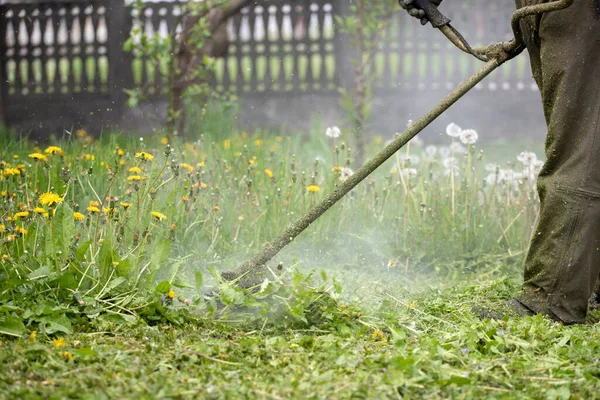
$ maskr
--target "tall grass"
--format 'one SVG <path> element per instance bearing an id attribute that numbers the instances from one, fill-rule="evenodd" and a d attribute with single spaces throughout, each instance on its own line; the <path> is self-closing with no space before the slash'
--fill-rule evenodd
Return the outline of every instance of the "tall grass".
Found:
<path id="1" fill-rule="evenodd" d="M 247 258 L 305 212 L 351 172 L 353 154 L 344 137 L 328 138 L 323 129 L 307 137 L 270 135 L 264 132 L 236 132 L 230 124 L 216 122 L 202 126 L 203 132 L 197 139 L 167 144 L 166 139 L 139 139 L 109 134 L 95 140 L 82 130 L 55 141 L 56 147 L 36 148 L 22 139 L 4 138 L 0 158 L 0 289 L 3 300 L 14 304 L 43 299 L 126 315 L 151 303 L 144 294 L 155 293 L 174 296 L 172 289 L 199 291 L 206 268 L 228 269 Z M 414 141 L 327 213 L 278 257 L 287 265 L 300 263 L 344 271 L 376 271 L 393 276 L 429 270 L 455 272 L 477 267 L 492 259 L 520 259 L 526 247 L 537 209 L 535 177 L 539 164 L 531 154 L 523 153 L 506 167 L 486 165 L 485 156 L 474 144 L 465 145 L 456 136 L 443 146 L 431 146 Z M 376 137 L 370 145 L 371 153 L 383 146 L 383 139 Z M 45 193 L 55 194 L 57 203 L 43 201 Z"/>

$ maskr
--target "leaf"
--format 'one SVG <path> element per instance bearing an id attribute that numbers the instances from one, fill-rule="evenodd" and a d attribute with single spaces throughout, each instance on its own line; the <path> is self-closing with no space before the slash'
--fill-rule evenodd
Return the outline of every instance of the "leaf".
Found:
<path id="1" fill-rule="evenodd" d="M 86 360 L 92 359 L 96 357 L 96 352 L 92 349 L 88 347 L 86 347 L 75 350 L 75 354 L 83 359 L 88 359 Z"/>
<path id="2" fill-rule="evenodd" d="M 79 245 L 76 251 L 75 256 L 78 261 L 84 261 L 86 252 L 87 252 L 91 244 L 90 240 L 84 242 Z"/>
<path id="3" fill-rule="evenodd" d="M 10 314 L 5 314 L 3 318 L 0 318 L 0 334 L 3 334 L 11 336 L 19 337 L 26 333 L 27 331 L 21 319 L 17 317 Z"/>
<path id="4" fill-rule="evenodd" d="M 151 263 L 150 268 L 151 272 L 157 271 L 161 266 L 163 264 L 167 261 L 169 254 L 171 250 L 171 242 L 168 240 L 164 240 L 155 247 L 151 257 Z"/>
<path id="5" fill-rule="evenodd" d="M 106 280 L 108 277 L 109 271 L 113 268 L 112 263 L 118 259 L 118 255 L 114 252 L 112 238 L 107 237 L 102 244 L 100 250 L 98 257 L 98 266 L 104 277 Z"/>
<path id="6" fill-rule="evenodd" d="M 55 215 L 52 220 L 52 235 L 57 253 L 62 253 L 62 258 L 67 257 L 69 250 L 69 246 L 75 234 L 75 226 L 72 209 L 66 202 L 62 202 L 57 206 Z"/>
<path id="7" fill-rule="evenodd" d="M 171 265 L 169 272 L 170 279 L 168 280 L 172 283 L 175 279 L 181 268 L 184 264 L 186 260 L 180 260 Z"/>
<path id="8" fill-rule="evenodd" d="M 195 277 L 195 287 L 197 291 L 200 291 L 202 287 L 203 281 L 203 275 L 200 270 L 196 270 L 194 271 Z"/>
<path id="9" fill-rule="evenodd" d="M 155 291 L 160 294 L 166 294 L 170 291 L 171 287 L 171 283 L 168 281 L 166 280 L 159 283 L 156 288 Z"/>
<path id="10" fill-rule="evenodd" d="M 123 277 L 119 277 L 114 279 L 113 279 L 109 282 L 101 295 L 105 296 L 111 292 L 114 289 L 124 283 L 127 282 L 127 279 Z"/>
<path id="11" fill-rule="evenodd" d="M 179 278 L 176 278 L 171 282 L 172 286 L 179 288 L 183 288 L 194 289 L 195 287 L 195 286 L 185 282 Z"/>
<path id="12" fill-rule="evenodd" d="M 30 280 L 34 280 L 49 276 L 50 272 L 50 268 L 47 266 L 43 266 L 33 271 L 29 274 L 28 273 L 28 277 Z"/>
<path id="13" fill-rule="evenodd" d="M 52 334 L 58 332 L 62 332 L 66 334 L 72 334 L 72 327 L 71 322 L 65 314 L 61 313 L 40 317 L 39 321 L 45 324 L 44 329 L 45 334 Z"/>

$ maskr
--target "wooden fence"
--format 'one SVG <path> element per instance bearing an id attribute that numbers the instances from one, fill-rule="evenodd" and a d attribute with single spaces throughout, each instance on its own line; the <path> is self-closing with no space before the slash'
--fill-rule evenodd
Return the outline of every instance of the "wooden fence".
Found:
<path id="1" fill-rule="evenodd" d="M 0 5 L 0 116 L 6 124 L 19 126 L 35 120 L 58 121 L 61 126 L 107 125 L 117 122 L 125 106 L 125 89 L 144 86 L 154 100 L 163 98 L 166 91 L 166 81 L 161 69 L 145 59 L 123 51 L 123 44 L 134 26 L 139 26 L 149 36 L 165 36 L 180 29 L 182 10 L 176 2 L 147 2 L 141 13 L 117 0 L 30 0 Z M 260 0 L 228 22 L 229 54 L 218 62 L 213 84 L 220 90 L 236 93 L 240 97 L 285 95 L 285 99 L 308 95 L 335 95 L 339 88 L 351 85 L 351 76 L 348 72 L 350 44 L 336 29 L 335 16 L 347 11 L 348 0 Z M 381 96 L 425 90 L 445 92 L 474 72 L 479 62 L 459 52 L 440 34 L 429 27 L 423 28 L 399 9 L 382 35 L 381 47 L 372 60 L 377 75 L 374 94 Z M 511 38 L 510 21 L 514 0 L 455 0 L 444 3 L 443 9 L 453 20 L 454 24 L 475 46 Z M 536 90 L 524 58 L 516 62 L 505 65 L 488 80 L 484 89 L 503 91 Z"/>

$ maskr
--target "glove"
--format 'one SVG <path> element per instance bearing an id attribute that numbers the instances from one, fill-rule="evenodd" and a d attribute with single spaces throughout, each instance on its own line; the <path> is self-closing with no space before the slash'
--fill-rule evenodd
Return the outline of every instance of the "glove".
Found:
<path id="1" fill-rule="evenodd" d="M 420 19 L 421 25 L 426 25 L 429 21 L 424 11 L 412 5 L 415 0 L 398 0 L 400 7 L 408 11 L 409 15 L 416 18 Z M 429 0 L 429 2 L 433 4 L 437 7 L 441 4 L 442 0 Z"/>

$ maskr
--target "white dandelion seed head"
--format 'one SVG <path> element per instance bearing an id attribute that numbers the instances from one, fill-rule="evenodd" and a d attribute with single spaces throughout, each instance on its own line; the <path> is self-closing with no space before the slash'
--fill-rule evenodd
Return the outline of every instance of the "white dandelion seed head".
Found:
<path id="1" fill-rule="evenodd" d="M 458 137 L 461 135 L 462 129 L 461 127 L 454 123 L 450 123 L 446 128 L 446 132 L 448 136 L 453 137 Z"/>
<path id="2" fill-rule="evenodd" d="M 437 154 L 438 150 L 437 146 L 433 145 L 429 145 L 425 147 L 424 151 L 424 155 L 427 159 L 431 160 L 434 159 Z"/>
<path id="3" fill-rule="evenodd" d="M 450 157 L 452 153 L 452 152 L 450 148 L 451 147 L 443 146 L 439 148 L 439 155 L 444 159 Z"/>
<path id="4" fill-rule="evenodd" d="M 498 181 L 505 184 L 513 184 L 517 183 L 518 184 L 520 179 L 524 176 L 520 173 L 511 169 L 500 169 L 498 175 Z"/>
<path id="5" fill-rule="evenodd" d="M 467 153 L 468 149 L 458 142 L 455 142 L 450 145 L 450 149 L 453 154 L 465 154 Z"/>
<path id="6" fill-rule="evenodd" d="M 457 170 L 459 165 L 458 164 L 458 160 L 454 157 L 448 157 L 443 160 L 443 165 L 445 169 L 450 170 L 454 169 Z"/>
<path id="7" fill-rule="evenodd" d="M 400 169 L 400 175 L 405 178 L 409 178 L 407 179 L 413 178 L 417 176 L 417 170 L 414 168 L 404 168 Z"/>
<path id="8" fill-rule="evenodd" d="M 412 139 L 411 140 L 410 142 L 413 146 L 417 147 L 421 147 L 424 145 L 424 141 L 420 138 L 417 136 Z"/>
<path id="9" fill-rule="evenodd" d="M 404 165 L 415 165 L 419 164 L 420 160 L 419 156 L 415 154 L 400 154 L 398 157 L 401 168 Z"/>
<path id="10" fill-rule="evenodd" d="M 523 151 L 525 152 L 521 152 L 517 157 L 517 160 L 521 162 L 525 167 L 529 167 L 533 166 L 536 161 L 538 160 L 536 154 L 532 152 L 527 151 Z"/>
<path id="11" fill-rule="evenodd" d="M 478 139 L 478 134 L 475 130 L 469 129 L 467 130 L 463 130 L 460 135 L 460 141 L 464 144 L 468 145 L 472 145 L 475 144 Z"/>
<path id="12" fill-rule="evenodd" d="M 340 174 L 339 178 L 342 182 L 347 180 L 348 178 L 354 174 L 354 173 L 351 168 L 345 167 L 340 170 Z"/>
<path id="13" fill-rule="evenodd" d="M 488 185 L 495 185 L 498 181 L 499 176 L 495 173 L 490 173 L 492 174 L 488 174 L 485 180 L 487 184 Z"/>
<path id="14" fill-rule="evenodd" d="M 326 136 L 332 138 L 338 138 L 341 134 L 341 130 L 336 126 L 331 126 L 327 128 L 326 132 Z"/>

